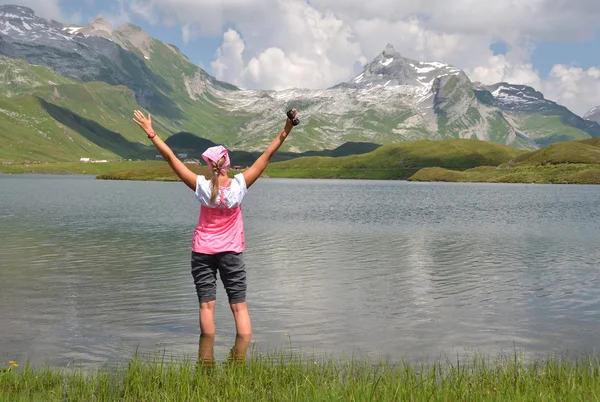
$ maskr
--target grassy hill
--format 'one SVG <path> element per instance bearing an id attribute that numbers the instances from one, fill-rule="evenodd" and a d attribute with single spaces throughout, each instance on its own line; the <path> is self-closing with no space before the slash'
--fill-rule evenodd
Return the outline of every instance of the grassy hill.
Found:
<path id="1" fill-rule="evenodd" d="M 273 177 L 336 178 L 387 179 L 406 179 L 424 167 L 437 166 L 460 170 L 481 166 L 495 166 L 508 161 L 525 152 L 503 145 L 476 140 L 459 139 L 438 141 L 423 140 L 402 144 L 391 144 L 382 146 L 371 152 L 364 154 L 338 158 L 322 157 L 305 157 L 271 164 L 266 171 L 266 175 Z"/>
<path id="2" fill-rule="evenodd" d="M 497 167 L 483 167 L 459 171 L 440 167 L 424 168 L 415 173 L 409 180 L 416 181 L 478 182 L 538 183 L 587 184 L 600 184 L 600 138 L 577 141 L 555 143 L 537 151 L 523 153 L 511 160 L 501 164 Z"/>
<path id="3" fill-rule="evenodd" d="M 271 163 L 265 172 L 266 177 L 307 178 L 342 178 L 365 179 L 406 179 L 425 166 L 442 166 L 455 169 L 467 169 L 479 166 L 494 166 L 512 159 L 525 152 L 507 146 L 476 140 L 451 140 L 439 141 L 424 140 L 409 143 L 378 146 L 371 144 L 350 143 L 324 153 L 328 156 L 307 156 Z M 99 179 L 162 180 L 179 180 L 163 161 L 163 165 L 149 168 L 129 169 L 108 173 L 98 176 Z M 234 165 L 244 158 L 244 153 L 231 152 L 231 158 Z M 358 155 L 342 156 L 347 152 L 361 152 L 374 146 L 376 150 Z M 278 158 L 287 158 L 291 156 L 284 153 L 277 153 Z M 193 167 L 198 171 L 202 168 Z"/>

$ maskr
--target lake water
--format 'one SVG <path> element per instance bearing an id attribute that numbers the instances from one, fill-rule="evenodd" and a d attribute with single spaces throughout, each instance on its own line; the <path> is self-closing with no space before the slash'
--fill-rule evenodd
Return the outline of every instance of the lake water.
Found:
<path id="1" fill-rule="evenodd" d="M 253 325 L 253 348 L 263 352 L 287 350 L 394 360 L 432 358 L 475 352 L 491 355 L 505 352 L 591 354 L 600 346 L 600 186 L 417 183 L 381 181 L 261 179 L 252 187 L 244 203 L 247 249 L 245 253 L 249 281 L 248 302 Z M 135 351 L 165 351 L 175 356 L 198 356 L 198 305 L 190 271 L 190 242 L 200 208 L 191 191 L 181 183 L 99 181 L 85 176 L 0 176 L 0 362 L 30 359 L 33 364 L 105 364 L 130 358 Z M 235 329 L 223 287 L 219 281 L 216 316 L 217 334 L 214 357 L 222 360 L 235 341 Z"/>

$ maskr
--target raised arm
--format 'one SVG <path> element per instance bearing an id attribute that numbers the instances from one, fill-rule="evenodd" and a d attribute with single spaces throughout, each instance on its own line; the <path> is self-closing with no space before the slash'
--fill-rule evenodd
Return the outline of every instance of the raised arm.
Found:
<path id="1" fill-rule="evenodd" d="M 293 128 L 293 122 L 288 118 L 284 128 L 271 143 L 266 150 L 254 163 L 250 168 L 243 172 L 243 175 L 246 183 L 246 187 L 249 188 L 260 176 L 264 171 L 275 152 L 279 149 Z M 297 113 L 296 109 L 292 109 L 292 118 L 295 118 Z"/>
<path id="2" fill-rule="evenodd" d="M 142 112 L 136 110 L 134 113 L 135 118 L 133 120 L 144 130 L 159 152 L 168 163 L 172 169 L 177 175 L 188 187 L 194 191 L 196 190 L 197 174 L 188 169 L 175 155 L 168 145 L 162 141 L 158 135 L 153 131 L 152 126 L 151 116 L 150 113 L 147 119 Z"/>

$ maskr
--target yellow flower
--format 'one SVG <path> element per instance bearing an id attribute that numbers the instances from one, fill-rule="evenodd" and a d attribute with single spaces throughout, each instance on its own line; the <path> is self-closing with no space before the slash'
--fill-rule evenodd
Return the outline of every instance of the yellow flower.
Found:
<path id="1" fill-rule="evenodd" d="M 9 364 L 15 367 L 18 367 L 18 364 L 14 361 L 10 360 L 9 363 Z"/>

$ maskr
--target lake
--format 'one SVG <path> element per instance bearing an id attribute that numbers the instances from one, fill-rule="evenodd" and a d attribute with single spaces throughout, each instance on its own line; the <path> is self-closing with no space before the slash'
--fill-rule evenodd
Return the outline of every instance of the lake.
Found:
<path id="1" fill-rule="evenodd" d="M 245 255 L 249 282 L 248 301 L 253 327 L 253 350 L 262 352 L 293 351 L 341 356 L 419 360 L 476 352 L 492 355 L 513 353 L 515 348 L 526 354 L 592 354 L 600 347 L 600 186 L 414 183 L 395 181 L 260 179 L 251 189 L 243 205 L 247 248 Z M 112 363 L 130 358 L 136 350 L 143 352 L 165 351 L 172 356 L 198 356 L 198 304 L 190 271 L 191 238 L 200 210 L 192 192 L 181 183 L 102 181 L 86 176 L 0 175 L 0 360 L 64 366 L 73 362 L 84 365 Z M 235 341 L 235 327 L 221 282 L 217 292 L 215 357 L 222 360 Z"/>

